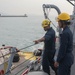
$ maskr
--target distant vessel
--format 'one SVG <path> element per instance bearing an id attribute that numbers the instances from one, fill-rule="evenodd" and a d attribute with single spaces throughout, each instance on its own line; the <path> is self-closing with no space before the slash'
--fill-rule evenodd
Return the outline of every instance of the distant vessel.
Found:
<path id="1" fill-rule="evenodd" d="M 28 17 L 27 14 L 21 15 L 1 15 L 0 13 L 0 17 Z"/>

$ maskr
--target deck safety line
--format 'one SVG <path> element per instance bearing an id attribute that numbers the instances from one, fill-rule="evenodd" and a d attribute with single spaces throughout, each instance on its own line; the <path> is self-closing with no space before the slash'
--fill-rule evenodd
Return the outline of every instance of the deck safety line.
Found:
<path id="1" fill-rule="evenodd" d="M 30 47 L 35 45 L 37 44 L 33 44 L 28 46 L 17 50 L 16 52 L 19 52 L 22 50 Z M 4 55 L 0 56 L 0 58 L 10 54 L 16 53 L 15 52 L 11 52 L 9 53 L 8 53 Z"/>
<path id="2" fill-rule="evenodd" d="M 36 44 L 33 44 L 26 47 L 19 49 L 16 52 L 11 52 L 4 55 L 2 56 L 0 56 L 0 58 L 6 56 L 7 55 L 19 52 L 22 50 L 30 47 L 36 45 Z M 31 59 L 32 57 L 29 58 L 28 60 Z M 26 62 L 27 60 L 23 62 L 23 63 Z M 22 63 L 17 66 L 21 65 Z M 4 64 L 5 62 L 1 64 Z M 10 72 L 10 70 L 7 73 Z M 34 56 L 33 56 L 34 57 Z"/>
<path id="3" fill-rule="evenodd" d="M 20 70 L 20 71 L 15 74 L 16 75 L 26 68 L 30 68 L 27 66 L 25 67 Z M 40 58 L 35 61 L 35 62 L 39 60 L 40 60 Z M 34 56 L 33 55 L 33 57 L 34 57 Z"/>
<path id="4" fill-rule="evenodd" d="M 30 45 L 26 47 L 20 49 L 18 50 L 22 50 L 30 47 L 35 45 L 37 44 L 33 44 L 31 45 Z"/>
<path id="5" fill-rule="evenodd" d="M 14 75 L 16 75 L 22 71 L 26 68 L 29 66 L 27 66 L 23 68 Z M 34 56 L 33 55 L 33 57 L 34 57 Z"/>
<path id="6" fill-rule="evenodd" d="M 52 22 L 50 18 L 48 18 L 52 23 L 52 25 L 56 28 L 57 28 L 55 24 Z"/>
<path id="7" fill-rule="evenodd" d="M 25 62 L 27 62 L 28 60 L 34 57 L 34 55 L 32 56 L 31 57 L 15 67 L 14 69 L 16 68 Z M 20 70 L 18 73 L 16 73 L 15 75 L 22 71 L 22 70 L 25 69 L 27 66 Z M 3 75 L 7 74 L 7 73 L 10 72 L 10 70 Z M 12 70 L 11 71 L 12 71 Z"/>

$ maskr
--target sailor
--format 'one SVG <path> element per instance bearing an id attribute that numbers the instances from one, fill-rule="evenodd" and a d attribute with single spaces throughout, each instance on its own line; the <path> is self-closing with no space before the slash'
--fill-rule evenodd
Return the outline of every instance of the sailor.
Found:
<path id="1" fill-rule="evenodd" d="M 72 63 L 73 65 L 74 58 L 72 53 L 73 49 L 73 35 L 70 29 L 69 30 L 70 20 L 70 15 L 66 13 L 63 13 L 59 14 L 57 18 L 58 24 L 59 27 L 63 29 L 62 34 L 60 37 L 60 45 L 58 54 L 57 59 L 57 60 L 54 64 L 55 67 L 58 67 L 57 74 L 58 75 L 70 75 L 71 69 Z"/>
<path id="2" fill-rule="evenodd" d="M 37 40 L 34 41 L 36 45 L 37 43 L 39 43 L 39 42 L 44 42 L 44 52 L 43 52 L 43 58 L 42 58 L 42 67 L 43 67 L 43 71 L 49 74 L 48 75 L 50 75 L 50 66 L 55 71 L 55 74 L 57 72 L 57 69 L 54 67 L 54 56 L 56 51 L 55 49 L 55 32 L 53 28 L 49 26 L 51 25 L 51 21 L 47 19 L 46 19 L 42 22 L 42 26 L 46 32 L 45 35 L 41 38 Z M 56 75 L 57 75 L 57 74 Z"/>

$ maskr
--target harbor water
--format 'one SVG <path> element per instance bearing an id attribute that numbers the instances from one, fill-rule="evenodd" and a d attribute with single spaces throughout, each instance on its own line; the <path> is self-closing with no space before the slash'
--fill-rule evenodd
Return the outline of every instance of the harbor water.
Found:
<path id="1" fill-rule="evenodd" d="M 29 15 L 28 17 L 0 17 L 0 45 L 1 47 L 3 43 L 4 44 L 7 46 L 13 46 L 19 48 L 19 49 L 30 45 L 34 43 L 33 41 L 42 37 L 43 36 L 44 36 L 45 31 L 43 29 L 41 25 L 42 21 L 44 20 L 44 16 L 37 16 L 31 15 L 33 16 Z M 35 46 L 30 47 L 32 48 L 26 49 L 29 50 L 35 50 L 37 48 L 41 48 L 42 46 L 42 42 L 40 46 L 40 44 Z M 54 23 L 56 24 L 55 21 Z M 55 29 L 54 26 L 53 28 Z M 52 24 L 51 26 L 53 26 Z"/>

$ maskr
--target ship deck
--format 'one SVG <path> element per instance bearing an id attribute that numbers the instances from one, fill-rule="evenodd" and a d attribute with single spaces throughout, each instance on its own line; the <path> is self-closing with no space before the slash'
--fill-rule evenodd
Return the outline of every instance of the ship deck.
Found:
<path id="1" fill-rule="evenodd" d="M 30 61 L 28 60 L 29 61 L 25 60 L 25 58 L 24 57 L 20 57 L 20 61 L 17 63 L 13 63 L 13 67 L 14 66 L 12 70 L 11 71 L 10 75 L 21 75 L 24 70 L 25 70 L 27 65 L 28 65 Z M 26 62 L 25 63 L 25 61 L 26 61 Z"/>
<path id="2" fill-rule="evenodd" d="M 28 67 L 26 67 L 29 64 L 30 60 L 27 60 L 27 59 L 25 60 L 25 58 L 23 56 L 20 56 L 20 61 L 18 63 L 13 63 L 13 64 L 15 66 L 12 71 L 12 70 L 10 75 L 21 75 L 25 70 Z M 72 65 L 72 68 L 71 68 L 71 75 L 74 75 L 75 74 L 75 63 Z M 75 44 L 73 48 L 73 54 L 75 54 Z M 53 70 L 51 69 L 51 75 L 55 75 Z M 74 55 L 74 62 L 75 62 L 75 55 Z M 18 66 L 16 67 L 16 66 Z M 25 61 L 26 61 L 26 62 Z M 21 65 L 20 64 L 21 64 Z"/>

